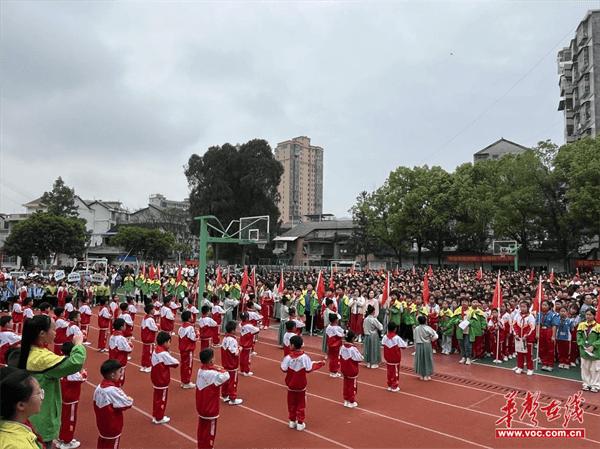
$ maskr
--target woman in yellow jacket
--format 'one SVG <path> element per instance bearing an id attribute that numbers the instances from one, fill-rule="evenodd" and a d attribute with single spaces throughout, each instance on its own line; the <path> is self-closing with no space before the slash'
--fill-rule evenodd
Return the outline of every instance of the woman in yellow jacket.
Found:
<path id="1" fill-rule="evenodd" d="M 11 367 L 5 367 L 0 370 L 0 396 L 2 400 L 0 404 L 0 449 L 40 449 L 37 438 L 28 423 L 28 417 L 39 413 L 44 396 L 44 392 L 35 378 L 26 371 Z"/>

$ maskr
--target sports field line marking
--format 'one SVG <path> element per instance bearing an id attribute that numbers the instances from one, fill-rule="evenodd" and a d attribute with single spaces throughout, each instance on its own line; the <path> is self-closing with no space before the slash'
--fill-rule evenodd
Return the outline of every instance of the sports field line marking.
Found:
<path id="1" fill-rule="evenodd" d="M 348 446 L 338 441 L 332 439 L 325 436 L 309 430 L 305 430 L 304 432 L 328 442 L 335 444 L 346 449 L 354 449 L 350 446 Z M 259 411 L 247 406 L 241 405 L 239 407 L 253 412 L 264 417 L 287 425 L 286 421 L 280 419 Z M 166 427 L 185 437 L 189 440 L 197 444 L 197 440 L 190 437 L 167 423 Z M 138 406 L 133 406 L 133 408 L 145 416 L 151 419 L 152 415 L 137 407 Z M 127 365 L 132 365 L 141 368 L 141 365 L 128 361 Z M 170 379 L 180 384 L 182 383 L 179 379 L 175 378 Z M 87 380 L 86 382 L 95 387 L 97 386 Z M 93 349 L 99 349 L 92 346 L 87 346 Z M 173 353 L 180 354 L 173 351 L 169 351 Z"/>
<path id="2" fill-rule="evenodd" d="M 169 424 L 161 425 L 167 428 L 186 439 L 195 444 L 197 444 L 197 440 L 193 438 L 176 428 Z M 151 414 L 148 413 L 142 409 L 134 405 L 133 404 L 132 409 L 133 409 L 144 416 L 151 419 L 153 418 Z M 85 383 L 95 388 L 98 385 L 86 380 Z"/>
<path id="3" fill-rule="evenodd" d="M 505 394 L 495 392 L 479 388 L 446 381 L 438 379 L 433 379 L 434 381 L 462 388 L 469 389 L 499 396 L 505 397 Z M 434 399 L 414 395 L 401 391 L 399 392 L 403 394 L 414 396 L 420 399 L 433 401 L 455 407 L 459 407 L 455 405 L 434 400 Z M 280 347 L 276 344 L 259 341 L 258 344 L 262 344 L 278 348 Z M 383 387 L 362 381 L 357 382 L 370 386 L 383 389 Z M 311 351 L 304 351 L 305 353 L 323 357 L 323 354 Z M 419 377 L 415 374 L 410 374 L 401 372 L 398 374 L 409 377 Z M 600 417 L 600 414 L 586 411 L 585 414 L 596 417 Z M 273 361 L 277 361 L 275 359 L 271 359 L 263 356 L 256 355 L 251 357 L 258 357 Z M 482 411 L 472 410 L 469 407 L 464 409 L 481 413 L 487 413 Z M 170 352 L 180 356 L 180 353 L 171 350 Z M 98 330 L 96 326 L 89 325 L 89 327 Z M 385 368 L 377 368 L 381 371 L 385 371 Z M 490 414 L 490 416 L 499 417 L 496 415 Z M 546 405 L 549 403 L 541 403 L 541 405 Z M 326 373 L 317 372 L 321 375 Z M 280 364 L 280 361 L 276 362 Z M 508 367 L 503 369 L 509 369 Z M 551 375 L 546 377 L 552 377 Z"/>
<path id="4" fill-rule="evenodd" d="M 546 377 L 554 379 L 558 379 L 573 382 L 580 384 L 582 383 L 582 381 L 566 378 L 548 375 L 549 374 L 537 373 L 536 371 L 535 376 L 539 376 Z M 484 366 L 492 368 L 507 370 L 513 371 L 513 368 L 506 367 L 495 365 L 490 365 L 482 363 L 475 361 L 473 363 L 479 366 Z"/>
<path id="5" fill-rule="evenodd" d="M 305 428 L 304 432 L 322 439 L 329 442 L 340 446 L 346 449 L 354 449 L 350 446 L 348 446 L 338 441 L 329 438 L 306 429 Z M 252 412 L 260 415 L 264 417 L 286 425 L 289 424 L 285 421 L 280 419 L 259 411 L 243 405 L 241 405 L 238 407 L 246 409 Z"/>
<path id="6" fill-rule="evenodd" d="M 486 446 L 466 439 L 420 425 L 382 414 L 371 410 L 360 407 L 356 407 L 356 409 L 376 416 L 398 422 L 408 426 L 417 428 L 434 433 L 480 447 L 487 449 L 493 449 L 489 446 Z M 286 385 L 254 375 L 249 377 L 252 378 L 287 389 Z M 305 394 L 339 405 L 340 402 L 329 398 L 312 393 L 307 393 Z"/>
<path id="7" fill-rule="evenodd" d="M 471 409 L 477 406 L 482 404 L 484 402 L 491 398 L 493 396 L 488 396 L 478 401 L 473 404 L 470 405 L 466 408 Z"/>

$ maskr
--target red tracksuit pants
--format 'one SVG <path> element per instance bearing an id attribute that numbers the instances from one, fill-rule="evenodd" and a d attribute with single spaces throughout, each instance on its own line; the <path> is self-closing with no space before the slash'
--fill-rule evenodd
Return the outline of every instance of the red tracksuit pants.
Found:
<path id="1" fill-rule="evenodd" d="M 55 343 L 54 345 L 53 352 L 58 355 L 63 355 L 62 350 L 62 343 Z"/>
<path id="2" fill-rule="evenodd" d="M 357 387 L 357 377 L 349 377 L 343 376 L 343 394 L 344 400 L 352 403 L 356 401 Z"/>
<path id="3" fill-rule="evenodd" d="M 61 424 L 59 438 L 62 441 L 66 443 L 70 443 L 73 438 L 77 419 L 78 401 L 71 403 L 62 403 Z"/>
<path id="4" fill-rule="evenodd" d="M 526 345 L 527 349 L 527 353 L 523 353 L 517 352 L 517 367 L 523 369 L 526 362 L 528 370 L 533 370 L 534 367 L 532 355 L 533 347 L 533 343 L 528 343 L 527 341 Z"/>
<path id="5" fill-rule="evenodd" d="M 180 355 L 181 355 L 181 359 L 180 370 L 181 381 L 183 384 L 187 384 L 191 382 L 192 371 L 193 367 L 193 351 L 182 351 Z"/>
<path id="6" fill-rule="evenodd" d="M 340 369 L 340 360 L 339 356 L 340 352 L 340 347 L 336 347 L 334 348 L 328 348 L 328 353 L 329 369 L 330 373 L 337 373 Z"/>
<path id="7" fill-rule="evenodd" d="M 168 387 L 158 387 L 154 386 L 152 415 L 154 419 L 159 420 L 163 419 L 165 415 L 166 408 L 168 395 Z"/>
<path id="8" fill-rule="evenodd" d="M 554 343 L 552 340 L 552 328 L 546 329 L 540 329 L 539 343 L 539 354 L 542 365 L 552 367 L 554 364 L 554 356 L 555 350 Z"/>
<path id="9" fill-rule="evenodd" d="M 491 331 L 489 335 L 490 352 L 491 352 L 495 360 L 502 360 L 504 355 L 505 345 L 503 344 L 506 339 L 502 332 L 499 334 L 495 331 Z M 498 334 L 500 336 L 498 341 Z"/>
<path id="10" fill-rule="evenodd" d="M 229 376 L 230 376 L 229 380 L 222 385 L 221 389 L 222 393 L 221 392 L 222 397 L 229 397 L 230 400 L 234 400 L 237 399 L 238 374 L 238 369 L 228 370 Z"/>
<path id="11" fill-rule="evenodd" d="M 98 342 L 98 349 L 106 349 L 107 345 L 108 329 L 99 329 Z"/>
<path id="12" fill-rule="evenodd" d="M 265 304 L 261 306 L 261 313 L 263 317 L 262 322 L 263 326 L 269 327 L 270 326 L 271 306 L 272 305 L 269 305 Z"/>
<path id="13" fill-rule="evenodd" d="M 152 366 L 151 363 L 151 356 L 153 349 L 154 344 L 152 343 L 143 343 L 142 349 L 141 366 L 145 368 L 149 368 Z"/>
<path id="14" fill-rule="evenodd" d="M 201 351 L 210 347 L 211 341 L 211 337 L 207 337 L 209 338 L 201 338 L 200 341 L 200 351 Z"/>
<path id="15" fill-rule="evenodd" d="M 306 398 L 306 391 L 294 391 L 288 390 L 287 400 L 289 417 L 289 421 L 295 421 L 300 424 L 304 422 L 305 418 Z"/>
<path id="16" fill-rule="evenodd" d="M 567 340 L 557 340 L 556 342 L 557 344 L 558 360 L 560 364 L 564 364 L 569 365 L 571 362 L 570 353 L 571 345 L 571 341 Z"/>
<path id="17" fill-rule="evenodd" d="M 16 334 L 21 335 L 22 334 L 23 326 L 23 321 L 19 321 L 17 322 L 13 321 L 13 325 L 14 331 Z"/>
<path id="18" fill-rule="evenodd" d="M 216 346 L 217 345 L 220 343 L 219 332 L 219 331 L 221 324 L 220 322 L 217 322 L 218 326 L 217 326 L 212 329 L 212 344 Z"/>
<path id="19" fill-rule="evenodd" d="M 246 373 L 250 372 L 250 360 L 251 348 L 242 348 L 241 352 L 240 353 L 240 370 L 242 373 Z"/>
<path id="20" fill-rule="evenodd" d="M 211 449 L 214 447 L 214 443 L 216 435 L 217 423 L 217 418 L 211 419 L 206 419 L 199 417 L 198 421 L 197 436 L 197 445 L 198 449 Z"/>
<path id="21" fill-rule="evenodd" d="M 119 448 L 120 440 L 120 433 L 119 436 L 112 438 L 107 438 L 100 436 L 98 437 L 97 444 L 97 449 L 117 449 Z"/>
<path id="22" fill-rule="evenodd" d="M 387 363 L 387 383 L 388 387 L 393 388 L 397 388 L 399 385 L 399 377 L 400 363 L 394 364 Z"/>

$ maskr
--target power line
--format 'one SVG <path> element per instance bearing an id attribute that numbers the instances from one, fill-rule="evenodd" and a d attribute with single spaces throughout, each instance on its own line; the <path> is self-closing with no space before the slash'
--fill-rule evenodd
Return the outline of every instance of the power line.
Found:
<path id="1" fill-rule="evenodd" d="M 432 152 L 424 156 L 423 160 L 427 161 L 428 160 L 455 140 L 466 131 L 469 129 L 502 100 L 518 85 L 532 73 L 549 55 L 555 51 L 557 47 L 563 43 L 566 38 L 570 36 L 576 31 L 577 27 L 575 27 L 562 37 L 559 41 L 519 78 L 499 97 L 482 110 L 476 117 L 469 122 L 450 138 Z"/>

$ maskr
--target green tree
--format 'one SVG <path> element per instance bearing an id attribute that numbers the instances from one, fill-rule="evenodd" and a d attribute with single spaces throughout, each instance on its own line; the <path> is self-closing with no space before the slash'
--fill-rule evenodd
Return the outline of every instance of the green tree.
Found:
<path id="1" fill-rule="evenodd" d="M 362 191 L 356 198 L 356 202 L 350 210 L 353 220 L 354 226 L 352 234 L 348 242 L 352 252 L 355 254 L 363 256 L 366 264 L 369 255 L 376 249 L 376 241 L 374 237 L 371 233 L 369 217 L 369 195 L 366 191 Z"/>
<path id="2" fill-rule="evenodd" d="M 66 217 L 77 217 L 78 213 L 75 204 L 75 194 L 74 189 L 67 187 L 61 177 L 58 177 L 54 182 L 52 190 L 43 194 L 41 198 L 41 203 L 46 206 L 48 214 Z"/>
<path id="3" fill-rule="evenodd" d="M 135 226 L 121 226 L 116 236 L 112 237 L 111 243 L 124 248 L 127 252 L 138 255 L 143 260 L 150 260 L 157 261 L 161 263 L 169 256 L 176 247 L 176 240 L 172 233 L 162 231 L 158 229 L 151 229 Z"/>
<path id="4" fill-rule="evenodd" d="M 185 169 L 185 173 L 190 189 L 190 212 L 192 217 L 204 215 L 215 215 L 225 227 L 232 221 L 244 216 L 270 215 L 270 230 L 272 234 L 277 233 L 280 214 L 277 204 L 280 199 L 277 190 L 284 168 L 274 157 L 271 147 L 264 139 L 253 139 L 243 144 L 236 146 L 227 143 L 221 146 L 210 147 L 202 156 L 195 154 L 191 156 Z M 237 254 L 241 250 L 233 245 L 228 245 L 228 252 Z M 198 223 L 194 220 L 191 225 L 193 234 L 198 232 Z M 219 245 L 215 245 L 215 258 L 219 255 Z M 249 250 L 258 253 L 255 247 Z"/>
<path id="5" fill-rule="evenodd" d="M 88 241 L 88 235 L 83 221 L 79 219 L 53 215 L 46 213 L 37 213 L 14 226 L 4 245 L 4 250 L 9 254 L 21 257 L 25 266 L 29 265 L 33 256 L 43 259 L 56 256 L 58 254 L 65 254 L 71 257 L 81 256 L 84 252 Z"/>
<path id="6" fill-rule="evenodd" d="M 494 220 L 494 234 L 496 238 L 509 238 L 517 241 L 520 245 L 525 258 L 526 265 L 529 266 L 529 256 L 532 245 L 544 239 L 543 218 L 545 207 L 545 201 L 541 183 L 546 174 L 544 163 L 537 152 L 529 150 L 519 154 L 503 156 L 496 165 L 496 174 L 499 182 L 496 186 L 496 204 Z"/>

